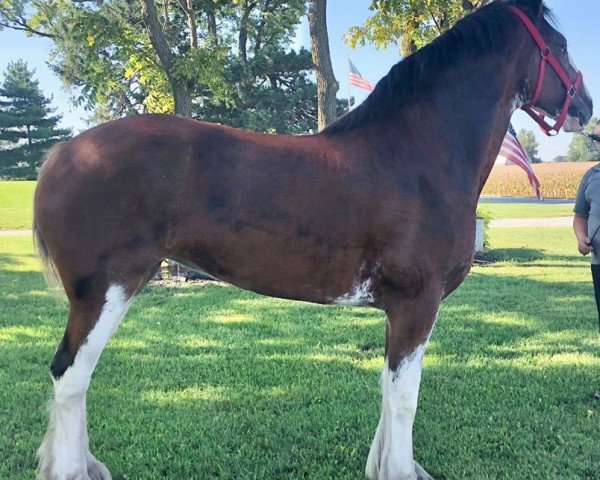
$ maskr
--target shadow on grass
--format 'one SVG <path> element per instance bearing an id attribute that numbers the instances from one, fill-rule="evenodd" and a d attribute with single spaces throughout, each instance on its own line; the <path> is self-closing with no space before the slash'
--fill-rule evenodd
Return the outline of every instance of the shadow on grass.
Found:
<path id="1" fill-rule="evenodd" d="M 579 256 L 559 255 L 555 254 L 549 255 L 543 251 L 545 250 L 525 248 L 508 248 L 504 249 L 491 249 L 485 256 L 492 261 L 499 262 L 514 262 L 526 267 L 533 267 L 538 268 L 543 267 L 568 268 L 579 265 L 589 265 L 590 262 L 589 257 Z"/>
<path id="2" fill-rule="evenodd" d="M 502 249 L 491 249 L 486 255 L 493 260 L 498 261 L 530 262 L 543 259 L 545 256 L 543 250 L 527 248 L 506 248 Z"/>
<path id="3" fill-rule="evenodd" d="M 22 264 L 24 260 L 29 259 L 38 259 L 37 255 L 33 254 L 21 254 L 17 255 L 5 254 L 0 254 L 0 264 L 4 267 L 20 265 Z"/>

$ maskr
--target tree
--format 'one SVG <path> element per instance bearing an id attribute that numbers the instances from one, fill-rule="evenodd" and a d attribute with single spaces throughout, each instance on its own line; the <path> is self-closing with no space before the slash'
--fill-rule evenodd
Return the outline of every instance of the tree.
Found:
<path id="1" fill-rule="evenodd" d="M 6 0 L 0 3 L 0 24 L 53 38 L 54 48 L 50 62 L 67 86 L 74 87 L 77 102 L 94 112 L 95 118 L 104 120 L 144 112 L 174 113 L 268 132 L 305 133 L 316 129 L 316 86 L 307 75 L 313 68 L 310 52 L 303 50 L 296 52 L 289 49 L 305 8 L 305 0 L 137 0 L 80 0 L 73 2 L 46 0 Z"/>
<path id="2" fill-rule="evenodd" d="M 541 158 L 539 157 L 538 150 L 539 145 L 536 139 L 534 132 L 529 130 L 521 129 L 517 135 L 519 141 L 533 163 L 541 163 Z"/>
<path id="3" fill-rule="evenodd" d="M 368 43 L 372 43 L 381 49 L 393 44 L 399 45 L 401 56 L 408 56 L 427 43 L 453 26 L 456 21 L 472 11 L 487 4 L 492 0 L 372 0 L 370 8 L 374 13 L 362 26 L 352 27 L 347 34 L 346 39 L 352 48 Z"/>
<path id="4" fill-rule="evenodd" d="M 64 129 L 58 129 L 57 125 L 61 118 L 59 115 L 51 115 L 55 111 L 49 107 L 51 99 L 45 98 L 39 87 L 39 82 L 33 79 L 33 72 L 29 71 L 25 62 L 20 60 L 9 64 L 4 75 L 4 80 L 0 88 L 0 176 L 7 178 L 35 179 L 44 154 L 54 143 L 69 138 L 71 131 Z"/>
<path id="5" fill-rule="evenodd" d="M 310 0 L 308 10 L 308 20 L 310 32 L 312 57 L 315 68 L 317 81 L 318 105 L 318 129 L 321 130 L 334 121 L 337 117 L 337 103 L 336 94 L 339 88 L 339 85 L 335 78 L 331 62 L 326 18 L 327 0 Z"/>
<path id="6" fill-rule="evenodd" d="M 553 162 L 558 163 L 563 163 L 568 161 L 567 156 L 563 155 L 557 155 L 553 160 Z"/>
<path id="7" fill-rule="evenodd" d="M 168 21 L 161 25 L 154 0 L 141 0 L 141 8 L 145 25 L 148 31 L 149 38 L 171 88 L 174 106 L 174 113 L 188 117 L 192 116 L 192 106 L 191 91 L 194 87 L 194 80 L 185 76 L 177 68 L 175 57 L 167 39 L 167 31 L 170 25 Z M 190 50 L 192 51 L 198 48 L 195 18 L 195 13 L 190 0 L 180 1 L 181 9 L 187 18 L 190 28 Z M 168 10 L 168 4 L 164 4 Z"/>
<path id="8" fill-rule="evenodd" d="M 582 135 L 574 135 L 568 148 L 567 155 L 568 161 L 572 161 L 595 162 L 600 161 L 600 153 L 596 148 L 594 141 Z M 597 118 L 593 117 L 585 128 L 584 131 L 588 133 L 593 133 L 595 127 L 598 122 Z"/>

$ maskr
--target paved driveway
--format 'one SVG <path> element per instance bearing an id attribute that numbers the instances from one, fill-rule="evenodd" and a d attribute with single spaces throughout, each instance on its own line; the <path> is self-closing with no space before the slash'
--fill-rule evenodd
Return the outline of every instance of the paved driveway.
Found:
<path id="1" fill-rule="evenodd" d="M 490 220 L 490 226 L 496 228 L 528 227 L 567 227 L 572 226 L 573 217 L 569 216 L 569 217 L 539 218 L 504 219 Z"/>
<path id="2" fill-rule="evenodd" d="M 25 236 L 29 235 L 30 237 L 32 234 L 32 230 L 0 230 L 0 236 Z"/>

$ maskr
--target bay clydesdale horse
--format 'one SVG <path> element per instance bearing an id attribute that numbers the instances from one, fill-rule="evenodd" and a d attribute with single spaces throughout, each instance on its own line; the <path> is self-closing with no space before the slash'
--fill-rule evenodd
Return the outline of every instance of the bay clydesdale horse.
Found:
<path id="1" fill-rule="evenodd" d="M 522 106 L 547 130 L 580 130 L 592 116 L 592 102 L 579 73 L 570 62 L 565 38 L 551 26 L 542 0 L 498 0 L 468 16 L 444 35 L 393 67 L 363 104 L 317 135 L 299 137 L 266 135 L 164 115 L 139 115 L 97 126 L 52 150 L 42 167 L 35 195 L 34 235 L 48 273 L 55 273 L 69 300 L 68 325 L 50 367 L 55 387 L 49 428 L 38 451 L 40 480 L 110 479 L 109 470 L 90 453 L 86 422 L 86 395 L 94 368 L 106 343 L 119 325 L 134 298 L 165 258 L 175 259 L 239 287 L 267 295 L 324 304 L 369 305 L 387 314 L 385 360 L 381 383 L 383 400 L 380 419 L 367 462 L 366 477 L 381 480 L 408 480 L 432 478 L 413 460 L 412 431 L 420 383 L 422 358 L 442 300 L 459 286 L 472 265 L 477 200 L 500 148 L 512 113 Z M 539 112 L 557 120 L 553 128 L 546 124 Z"/>

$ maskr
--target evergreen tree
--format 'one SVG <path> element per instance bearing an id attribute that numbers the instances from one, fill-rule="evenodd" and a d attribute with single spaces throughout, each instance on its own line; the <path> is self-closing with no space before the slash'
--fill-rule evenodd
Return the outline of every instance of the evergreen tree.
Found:
<path id="1" fill-rule="evenodd" d="M 39 87 L 39 82 L 33 79 L 33 72 L 28 70 L 26 63 L 22 60 L 10 62 L 4 75 L 4 80 L 0 88 L 0 177 L 5 178 L 35 179 L 44 154 L 56 142 L 67 139 L 71 134 L 70 130 L 56 128 L 61 116 L 51 114 L 55 111 L 49 106 L 52 99 L 45 98 Z"/>

